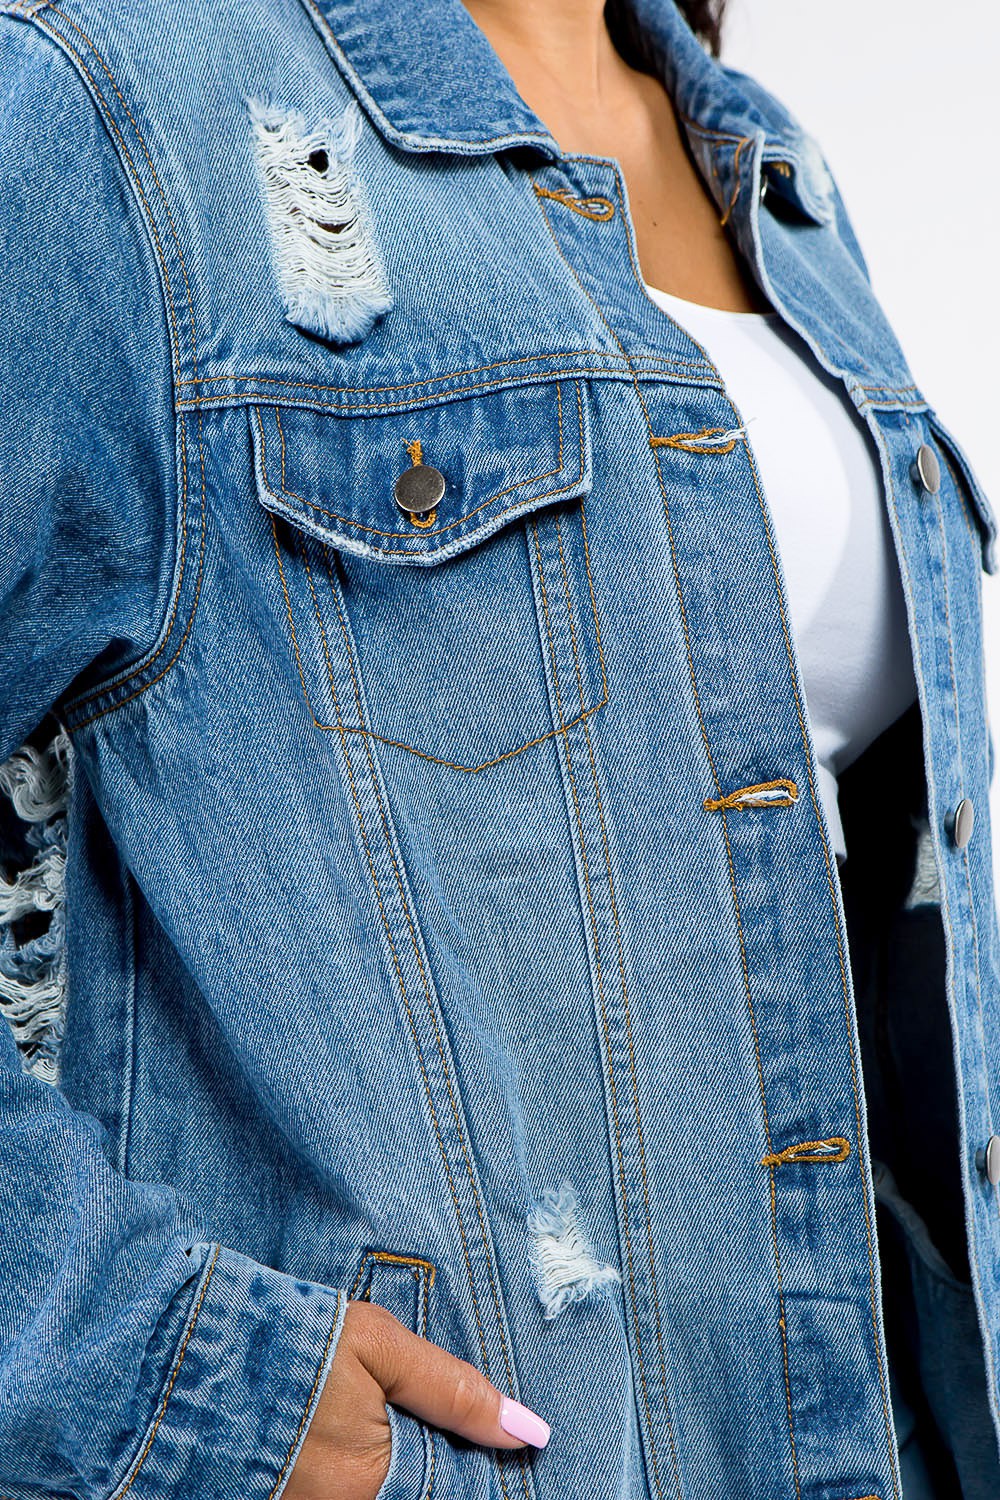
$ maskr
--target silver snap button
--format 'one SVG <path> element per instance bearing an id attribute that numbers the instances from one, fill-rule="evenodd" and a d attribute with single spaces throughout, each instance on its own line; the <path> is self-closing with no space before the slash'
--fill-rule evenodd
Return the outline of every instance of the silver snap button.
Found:
<path id="1" fill-rule="evenodd" d="M 977 1169 L 984 1174 L 991 1185 L 996 1187 L 1000 1182 L 1000 1137 L 994 1135 L 989 1138 L 985 1150 L 981 1149 L 977 1151 L 976 1158 Z"/>
<path id="2" fill-rule="evenodd" d="M 953 841 L 956 847 L 962 848 L 967 845 L 972 835 L 974 823 L 974 806 L 970 798 L 963 798 L 954 811 L 951 821 L 951 832 Z"/>
<path id="3" fill-rule="evenodd" d="M 918 448 L 913 467 L 913 478 L 927 493 L 934 494 L 939 493 L 941 482 L 941 470 L 937 454 L 932 446 L 925 443 Z"/>
<path id="4" fill-rule="evenodd" d="M 424 517 L 435 510 L 445 492 L 445 479 L 439 469 L 419 462 L 399 473 L 394 485 L 395 501 L 401 510 L 409 515 Z"/>

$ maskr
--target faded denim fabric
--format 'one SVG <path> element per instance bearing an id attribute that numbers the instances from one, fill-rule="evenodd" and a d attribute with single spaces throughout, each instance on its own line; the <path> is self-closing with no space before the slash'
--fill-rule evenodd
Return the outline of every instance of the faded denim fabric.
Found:
<path id="1" fill-rule="evenodd" d="M 1000 1099 L 1000 978 L 987 794 L 994 761 L 982 677 L 981 574 L 997 571 L 995 517 L 958 443 L 926 398 L 878 304 L 842 201 L 815 143 L 760 85 L 708 57 L 670 0 L 634 0 L 654 65 L 670 89 L 717 210 L 775 306 L 863 413 L 881 471 L 909 614 L 920 700 L 853 765 L 843 791 L 849 857 L 871 898 L 846 907 L 826 824 L 780 564 L 748 437 L 706 352 L 644 294 L 624 181 L 613 159 L 565 153 L 532 112 L 459 0 L 134 0 L 16 0 L 0 7 L 3 494 L 0 504 L 0 762 L 31 744 L 6 780 L 29 787 L 33 821 L 0 813 L 0 853 L 8 886 L 27 870 L 66 934 L 62 953 L 29 953 L 20 978 L 61 987 L 63 1015 L 18 1010 L 18 951 L 48 934 L 44 909 L 13 920 L 1 952 L 0 1082 L 0 1493 L 11 1500 L 278 1500 L 314 1413 L 350 1297 L 371 1297 L 544 1416 L 554 1431 L 545 1450 L 505 1454 L 463 1443 L 392 1410 L 392 1466 L 379 1500 L 900 1500 L 872 1166 L 882 1160 L 912 1196 L 890 1103 L 869 1115 L 861 1013 L 903 1009 L 915 963 L 938 1079 L 953 1089 L 943 1131 L 918 1136 L 942 1212 L 938 1235 L 974 1305 L 996 1445 L 1000 1322 L 1000 1202 L 978 1166 Z M 72 789 L 47 802 L 32 778 L 57 732 L 72 743 Z M 976 807 L 972 841 L 956 844 L 952 814 L 963 797 Z M 939 459 L 939 489 L 913 476 L 922 444 Z"/>

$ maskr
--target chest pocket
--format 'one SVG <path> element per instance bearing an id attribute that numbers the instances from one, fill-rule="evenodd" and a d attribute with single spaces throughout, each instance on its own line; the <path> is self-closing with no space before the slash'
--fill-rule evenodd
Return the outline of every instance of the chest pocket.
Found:
<path id="1" fill-rule="evenodd" d="M 585 504 L 592 487 L 587 386 L 564 378 L 448 400 L 406 411 L 347 416 L 280 406 L 255 406 L 249 410 L 258 496 L 271 518 L 276 588 L 283 596 L 292 656 L 309 711 L 318 729 L 367 736 L 457 772 L 480 772 L 506 761 L 605 705 L 608 693 Z"/>

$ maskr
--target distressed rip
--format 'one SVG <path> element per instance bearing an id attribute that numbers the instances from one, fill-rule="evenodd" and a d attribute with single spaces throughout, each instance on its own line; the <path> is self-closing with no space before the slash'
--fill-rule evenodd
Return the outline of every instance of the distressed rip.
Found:
<path id="1" fill-rule="evenodd" d="M 0 1011 L 10 1026 L 25 1070 L 53 1085 L 59 1078 L 58 1055 L 64 1032 L 66 985 L 64 896 L 68 805 L 72 781 L 72 753 L 69 738 L 60 731 L 43 751 L 26 744 L 0 767 L 0 792 L 9 799 L 18 817 L 26 826 L 23 842 L 35 853 L 26 867 L 7 877 L 10 872 L 0 872 Z M 43 929 L 38 930 L 38 917 L 49 914 Z"/>
<path id="2" fill-rule="evenodd" d="M 587 1297 L 603 1286 L 622 1279 L 617 1269 L 596 1259 L 586 1238 L 578 1216 L 579 1206 L 575 1188 L 565 1179 L 558 1189 L 547 1189 L 528 1216 L 528 1226 L 531 1233 L 529 1256 L 546 1319 L 555 1318 L 567 1304 Z"/>
<path id="3" fill-rule="evenodd" d="M 360 340 L 392 303 L 363 185 L 354 169 L 353 160 L 363 121 L 359 104 L 352 99 L 338 119 L 310 128 L 301 113 L 248 98 L 257 162 L 263 186 L 275 271 L 289 321 L 342 344 Z"/>
<path id="4" fill-rule="evenodd" d="M 905 901 L 905 909 L 926 905 L 941 905 L 941 890 L 933 837 L 927 817 L 910 820 L 917 831 L 914 873 L 910 890 Z"/>

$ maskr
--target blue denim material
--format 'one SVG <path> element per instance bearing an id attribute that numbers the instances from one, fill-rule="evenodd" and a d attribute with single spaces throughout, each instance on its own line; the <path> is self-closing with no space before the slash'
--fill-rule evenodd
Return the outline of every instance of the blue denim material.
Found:
<path id="1" fill-rule="evenodd" d="M 876 1204 L 893 1218 L 879 1222 L 885 1275 L 891 1394 L 905 1500 L 945 1500 L 958 1494 L 965 1500 L 992 1500 L 1000 1491 L 1000 1465 L 991 1422 L 976 1310 L 970 1282 L 954 1274 L 932 1240 L 924 1220 L 901 1194 L 888 1167 L 875 1161 Z M 903 1245 L 904 1257 L 886 1243 L 891 1235 Z"/>
<path id="2" fill-rule="evenodd" d="M 707 448 L 680 436 L 739 424 L 711 360 L 642 290 L 625 185 L 613 159 L 566 154 L 528 107 L 458 0 L 137 1 L 0 5 L 3 470 L 0 528 L 0 760 L 57 723 L 75 747 L 66 872 L 67 1006 L 57 1086 L 34 1075 L 0 1027 L 0 1493 L 15 1499 L 278 1500 L 312 1417 L 351 1296 L 369 1295 L 552 1423 L 546 1450 L 499 1455 L 392 1415 L 393 1463 L 381 1500 L 719 1500 L 900 1500 L 865 1083 L 852 972 L 904 908 L 905 886 L 846 920 L 768 512 L 746 438 Z M 881 858 L 912 875 L 921 812 L 940 886 L 929 992 L 950 1044 L 932 1055 L 954 1086 L 954 1133 L 937 1164 L 967 1248 L 983 1375 L 998 1422 L 999 1200 L 975 1166 L 1000 1098 L 1000 983 L 987 790 L 994 763 L 982 680 L 981 573 L 997 571 L 995 517 L 958 443 L 925 396 L 878 304 L 840 196 L 815 145 L 768 92 L 707 56 L 669 0 L 636 5 L 709 191 L 761 286 L 867 419 L 900 559 L 921 696 L 888 754 L 856 762 L 849 853 L 883 890 Z M 253 145 L 251 98 L 319 123 L 363 107 L 354 156 L 392 300 L 359 340 L 339 343 L 282 301 Z M 566 1181 L 574 1190 L 594 1286 L 550 1317 L 534 1274 L 531 1212 Z M 415 441 L 447 482 L 433 525 L 417 528 L 394 504 L 393 486 Z M 922 442 L 941 456 L 940 493 L 920 493 L 910 469 Z M 955 848 L 947 820 L 962 795 L 977 807 L 972 843 Z M 792 784 L 771 806 L 726 799 L 772 780 Z M 902 956 L 923 952 L 905 923 Z"/>

